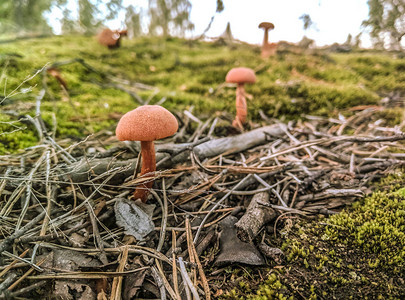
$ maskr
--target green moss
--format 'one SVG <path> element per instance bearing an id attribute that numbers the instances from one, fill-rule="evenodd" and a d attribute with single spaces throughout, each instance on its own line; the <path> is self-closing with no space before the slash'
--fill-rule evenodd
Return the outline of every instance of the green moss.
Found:
<path id="1" fill-rule="evenodd" d="M 368 197 L 355 203 L 350 208 L 321 221 L 305 222 L 301 221 L 294 225 L 293 229 L 283 235 L 285 240 L 279 246 L 286 255 L 286 262 L 282 272 L 273 272 L 271 280 L 261 285 L 255 292 L 240 299 L 276 299 L 289 297 L 311 299 L 321 298 L 354 299 L 361 297 L 365 299 L 398 299 L 405 294 L 404 278 L 405 271 L 405 178 L 403 170 L 399 169 L 378 184 L 381 191 L 377 191 Z M 260 298 L 263 292 L 269 297 Z M 238 295 L 237 291 L 233 292 Z"/>
<path id="2" fill-rule="evenodd" d="M 355 203 L 352 211 L 345 211 L 329 219 L 330 226 L 326 227 L 325 233 L 330 240 L 338 240 L 348 245 L 354 245 L 366 253 L 370 253 L 374 258 L 369 262 L 370 267 L 387 268 L 396 273 L 405 267 L 405 197 L 401 193 L 402 189 L 395 192 L 376 192 L 371 196 L 362 201 Z"/>
<path id="3" fill-rule="evenodd" d="M 250 294 L 250 288 L 249 284 L 245 281 L 240 281 L 238 287 L 226 292 L 225 294 L 220 297 L 220 299 L 233 299 L 248 300 L 246 299 L 255 300 L 269 300 L 276 299 L 281 300 L 294 299 L 291 297 L 287 297 L 283 295 L 287 290 L 286 286 L 282 284 L 278 277 L 276 273 L 271 273 L 264 282 L 254 294 Z"/>
<path id="4" fill-rule="evenodd" d="M 275 273 L 272 273 L 261 287 L 257 290 L 256 295 L 252 296 L 248 296 L 247 299 L 258 300 L 274 299 L 285 300 L 289 299 L 289 297 L 286 297 L 282 294 L 286 292 L 286 288 L 280 281 Z"/>
<path id="5" fill-rule="evenodd" d="M 394 108 L 388 108 L 383 110 L 375 112 L 376 117 L 383 121 L 385 126 L 394 126 L 400 124 L 401 124 L 402 120 L 404 119 L 405 113 L 402 109 Z"/>
<path id="6" fill-rule="evenodd" d="M 260 120 L 259 110 L 264 111 L 267 115 L 281 119 L 296 119 L 306 114 L 335 116 L 339 111 L 357 105 L 378 103 L 380 92 L 404 90 L 404 59 L 394 57 L 389 54 L 357 53 L 329 55 L 322 52 L 302 55 L 284 51 L 264 62 L 260 57 L 258 46 L 236 45 L 231 47 L 205 42 L 195 42 L 179 39 L 167 39 L 144 37 L 133 40 L 124 39 L 121 48 L 112 51 L 99 45 L 94 37 L 76 36 L 56 36 L 47 38 L 22 40 L 0 45 L 0 53 L 8 53 L 0 56 L 0 65 L 4 74 L 0 87 L 6 94 L 17 88 L 27 76 L 32 75 L 46 65 L 80 58 L 98 72 L 89 69 L 77 62 L 58 67 L 68 86 L 68 95 L 63 93 L 57 81 L 49 76 L 45 81 L 49 89 L 42 102 L 42 114 L 48 125 L 52 126 L 52 114 L 57 121 L 56 133 L 58 138 L 69 136 L 81 137 L 105 129 L 113 129 L 119 115 L 140 105 L 128 95 L 110 84 L 122 85 L 124 81 L 132 82 L 125 88 L 133 89 L 136 83 L 149 84 L 160 91 L 134 89 L 139 96 L 153 104 L 165 98 L 164 106 L 170 110 L 182 111 L 192 106 L 200 118 L 208 117 L 219 110 L 235 114 L 235 88 L 222 86 L 226 75 L 230 68 L 244 66 L 257 70 L 257 83 L 246 86 L 246 92 L 253 96 L 248 100 L 248 118 L 254 121 Z M 3 110 L 19 108 L 18 114 L 34 114 L 35 97 L 42 87 L 42 75 L 38 74 L 17 89 L 18 94 L 3 103 Z M 397 112 L 381 113 L 381 118 L 386 117 L 389 124 L 397 124 L 403 119 Z M 35 137 L 33 129 L 28 127 L 26 133 Z M 10 143 L 6 143 L 4 149 L 14 151 Z"/>
<path id="7" fill-rule="evenodd" d="M 346 56 L 341 55 L 339 60 L 348 64 L 352 70 L 364 79 L 363 83 L 372 90 L 377 91 L 387 91 L 398 90 L 405 91 L 405 72 L 403 72 L 405 62 L 405 58 L 401 58 L 389 55 L 378 53 L 366 53 L 355 55 L 351 54 Z"/>
<path id="8" fill-rule="evenodd" d="M 37 143 L 38 140 L 34 133 L 34 131 L 30 128 L 30 124 L 26 124 L 21 121 L 17 120 L 13 120 L 8 116 L 0 114 L 0 154 L 4 154 L 22 149 L 33 146 Z"/>

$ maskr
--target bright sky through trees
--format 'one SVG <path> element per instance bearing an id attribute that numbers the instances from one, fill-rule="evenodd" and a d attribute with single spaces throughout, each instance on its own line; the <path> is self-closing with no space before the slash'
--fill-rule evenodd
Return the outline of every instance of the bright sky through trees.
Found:
<path id="1" fill-rule="evenodd" d="M 225 10 L 221 13 L 216 15 L 210 30 L 208 31 L 207 36 L 212 37 L 218 36 L 225 30 L 227 22 L 231 23 L 232 32 L 235 38 L 253 44 L 261 44 L 263 37 L 263 32 L 258 28 L 258 24 L 263 21 L 268 21 L 275 24 L 275 29 L 269 33 L 269 42 L 276 42 L 282 40 L 293 42 L 297 42 L 302 39 L 303 35 L 315 40 L 318 46 L 335 43 L 344 43 L 349 33 L 354 37 L 362 31 L 361 24 L 368 17 L 368 9 L 367 0 L 248 0 L 223 0 Z M 195 25 L 195 29 L 190 35 L 197 36 L 203 32 L 216 10 L 216 0 L 189 0 L 192 4 L 191 20 Z M 145 12 L 148 4 L 148 0 L 123 0 L 125 6 L 130 4 L 137 6 Z M 303 28 L 303 21 L 298 18 L 304 14 L 308 14 L 313 22 L 313 26 L 305 32 Z M 120 19 L 107 23 L 111 28 L 119 28 L 124 18 L 124 13 L 122 13 Z M 372 46 L 367 33 L 362 35 L 362 47 Z M 55 25 L 56 33 L 58 30 L 57 25 Z M 50 20 L 58 16 L 53 15 Z"/>
<path id="2" fill-rule="evenodd" d="M 263 38 L 263 32 L 257 28 L 259 23 L 263 21 L 268 21 L 275 24 L 275 29 L 269 35 L 269 41 L 275 41 L 284 40 L 292 42 L 299 42 L 305 33 L 309 38 L 316 40 L 317 45 L 331 44 L 335 42 L 344 43 L 349 33 L 355 37 L 361 30 L 361 24 L 368 16 L 367 0 L 251 0 L 247 1 L 241 0 L 224 0 L 225 10 L 217 16 L 207 36 L 217 36 L 224 31 L 228 20 L 231 24 L 232 32 L 235 38 L 251 43 L 260 44 Z M 192 0 L 193 7 L 191 14 L 191 18 L 195 25 L 195 33 L 201 32 L 209 21 L 211 16 L 215 10 L 215 0 Z M 303 22 L 298 18 L 304 14 L 309 14 L 314 24 L 306 33 L 303 29 Z M 363 39 L 363 46 L 371 46 L 367 39 Z"/>

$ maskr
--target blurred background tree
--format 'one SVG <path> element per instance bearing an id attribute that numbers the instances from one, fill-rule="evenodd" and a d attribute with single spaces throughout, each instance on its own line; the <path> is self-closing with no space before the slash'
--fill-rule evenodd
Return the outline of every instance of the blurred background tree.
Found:
<path id="1" fill-rule="evenodd" d="M 63 34 L 76 32 L 89 35 L 96 33 L 103 25 L 103 21 L 115 19 L 118 15 L 119 11 L 124 8 L 122 4 L 122 0 L 112 0 L 108 1 L 96 0 L 53 0 L 51 4 L 62 11 L 63 16 L 61 20 L 60 19 Z"/>
<path id="2" fill-rule="evenodd" d="M 59 21 L 62 34 L 75 33 L 94 35 L 109 20 L 113 20 L 122 17 L 121 27 L 128 29 L 130 37 L 137 36 L 142 33 L 142 24 L 149 24 L 148 33 L 166 36 L 176 35 L 184 36 L 187 31 L 194 29 L 194 24 L 189 20 L 192 6 L 189 0 L 149 0 L 148 11 L 144 13 L 135 5 L 123 6 L 123 0 L 0 0 L 0 32 L 6 33 L 10 36 L 14 35 L 39 34 L 52 34 L 52 28 L 49 24 L 51 19 Z M 217 0 L 217 12 L 221 12 L 223 8 L 223 0 Z M 59 11 L 56 18 L 54 15 L 55 11 Z"/>
<path id="3" fill-rule="evenodd" d="M 368 20 L 363 21 L 363 26 L 371 29 L 370 34 L 374 47 L 384 49 L 387 45 L 390 50 L 398 50 L 402 49 L 401 41 L 405 33 L 405 0 L 368 0 L 369 10 Z"/>
<path id="4" fill-rule="evenodd" d="M 299 18 L 303 23 L 303 28 L 305 32 L 306 32 L 313 27 L 315 27 L 315 23 L 312 20 L 309 14 L 304 14 L 299 17 Z M 304 49 L 308 49 L 314 45 L 315 43 L 315 41 L 314 40 L 307 37 L 306 34 L 305 34 L 301 40 L 301 41 L 298 42 L 299 47 L 303 48 Z"/>
<path id="5" fill-rule="evenodd" d="M 216 0 L 216 9 L 215 14 L 211 17 L 210 21 L 207 26 L 203 32 L 197 39 L 200 39 L 204 37 L 211 27 L 212 24 L 215 18 L 215 16 L 217 13 L 221 13 L 224 9 L 224 5 L 222 0 Z"/>
<path id="6" fill-rule="evenodd" d="M 142 26 L 141 24 L 142 12 L 141 10 L 137 10 L 137 8 L 132 5 L 130 5 L 126 8 L 125 21 L 125 28 L 127 28 L 128 32 L 128 37 L 131 38 L 139 36 L 142 34 Z"/>
<path id="7" fill-rule="evenodd" d="M 102 22 L 97 16 L 101 11 L 97 8 L 97 4 L 93 4 L 90 0 L 78 0 L 78 14 L 77 31 L 84 34 L 90 35 L 95 33 L 97 29 L 101 26 Z"/>
<path id="8" fill-rule="evenodd" d="M 313 26 L 314 23 L 313 22 L 309 14 L 304 14 L 300 16 L 299 19 L 303 21 L 303 29 L 306 31 Z"/>
<path id="9" fill-rule="evenodd" d="M 50 11 L 53 0 L 0 0 L 0 32 L 11 34 L 25 34 L 29 33 L 44 34 L 48 34 L 52 33 L 52 29 L 47 22 L 45 15 L 46 12 Z"/>
<path id="10" fill-rule="evenodd" d="M 184 35 L 186 31 L 194 29 L 194 24 L 190 21 L 191 3 L 187 0 L 149 0 L 149 14 L 150 18 L 149 29 L 149 34 L 153 34 L 162 35 L 166 37 L 173 35 L 185 36 Z"/>
<path id="11" fill-rule="evenodd" d="M 50 13 L 55 8 L 59 10 L 62 16 L 59 20 L 62 33 L 70 33 L 77 32 L 83 34 L 94 34 L 102 26 L 105 21 L 115 19 L 121 11 L 126 9 L 122 4 L 122 0 L 0 0 L 0 31 L 3 35 L 6 33 L 10 35 L 43 34 L 53 34 L 52 28 L 49 24 Z M 133 9 L 129 6 L 128 9 Z"/>
<path id="12" fill-rule="evenodd" d="M 362 33 L 358 33 L 354 38 L 351 34 L 348 34 L 346 41 L 343 44 L 343 45 L 348 46 L 354 49 L 356 49 L 360 48 L 361 42 L 361 37 Z"/>
<path id="13" fill-rule="evenodd" d="M 143 33 L 143 29 L 149 33 L 166 36 L 184 36 L 187 31 L 194 29 L 194 24 L 190 21 L 191 5 L 190 0 L 148 0 L 149 6 L 143 11 L 136 5 L 123 5 L 123 0 L 0 0 L 0 31 L 3 37 L 6 36 L 34 34 L 52 34 L 51 19 L 55 21 L 54 10 L 59 10 L 57 20 L 60 24 L 62 34 L 71 33 L 94 34 L 109 20 L 122 18 L 121 25 L 128 29 L 130 37 L 137 36 Z M 370 30 L 370 35 L 374 48 L 388 48 L 394 50 L 400 50 L 404 48 L 405 22 L 405 0 L 368 0 L 369 12 L 368 19 L 363 21 L 363 26 Z M 317 30 L 315 24 L 309 14 L 299 16 L 303 23 L 303 27 L 306 32 L 311 29 Z M 209 29 L 214 19 L 215 14 L 223 12 L 224 6 L 223 0 L 216 0 L 216 11 L 206 29 L 200 37 L 201 39 Z M 350 42 L 358 45 L 361 37 L 357 35 L 358 41 L 351 40 Z"/>

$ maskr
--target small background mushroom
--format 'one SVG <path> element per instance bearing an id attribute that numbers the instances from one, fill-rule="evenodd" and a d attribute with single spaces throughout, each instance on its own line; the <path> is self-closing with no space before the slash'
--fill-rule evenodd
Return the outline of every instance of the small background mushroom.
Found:
<path id="1" fill-rule="evenodd" d="M 263 22 L 259 24 L 259 28 L 265 29 L 264 30 L 264 36 L 261 54 L 262 59 L 263 58 L 267 58 L 275 54 L 277 50 L 277 44 L 275 43 L 268 43 L 268 32 L 269 30 L 273 30 L 275 27 L 273 23 L 267 22 Z"/>
<path id="2" fill-rule="evenodd" d="M 232 124 L 236 128 L 242 130 L 247 118 L 247 106 L 244 85 L 246 83 L 256 83 L 256 77 L 254 71 L 249 68 L 241 67 L 239 68 L 234 68 L 229 71 L 226 76 L 226 82 L 233 83 L 237 83 L 236 98 L 236 115 L 235 119 Z"/>
<path id="3" fill-rule="evenodd" d="M 114 31 L 110 29 L 106 28 L 101 31 L 97 37 L 98 41 L 101 45 L 106 46 L 110 49 L 120 48 L 120 40 L 122 36 L 126 36 L 127 34 L 127 30 L 120 30 L 122 31 L 114 30 Z"/>

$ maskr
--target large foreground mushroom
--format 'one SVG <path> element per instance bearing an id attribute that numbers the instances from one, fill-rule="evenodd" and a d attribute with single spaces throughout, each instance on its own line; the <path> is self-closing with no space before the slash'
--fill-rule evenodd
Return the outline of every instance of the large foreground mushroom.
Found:
<path id="1" fill-rule="evenodd" d="M 116 135 L 119 140 L 124 141 L 141 141 L 141 160 L 142 158 L 141 176 L 147 174 L 153 176 L 156 169 L 156 162 L 154 142 L 153 141 L 173 135 L 178 129 L 178 123 L 174 115 L 164 108 L 157 105 L 143 105 L 125 114 L 120 120 L 116 129 Z M 153 185 L 153 179 L 151 179 L 135 190 L 134 195 L 135 199 L 139 198 L 144 202 L 146 202 L 149 190 Z"/>
<path id="2" fill-rule="evenodd" d="M 240 67 L 238 68 L 234 68 L 229 71 L 226 76 L 226 82 L 233 83 L 237 83 L 236 98 L 236 115 L 235 119 L 232 124 L 235 127 L 242 130 L 247 118 L 247 107 L 245 94 L 244 83 L 256 83 L 256 78 L 255 74 L 253 70 L 249 68 Z"/>

